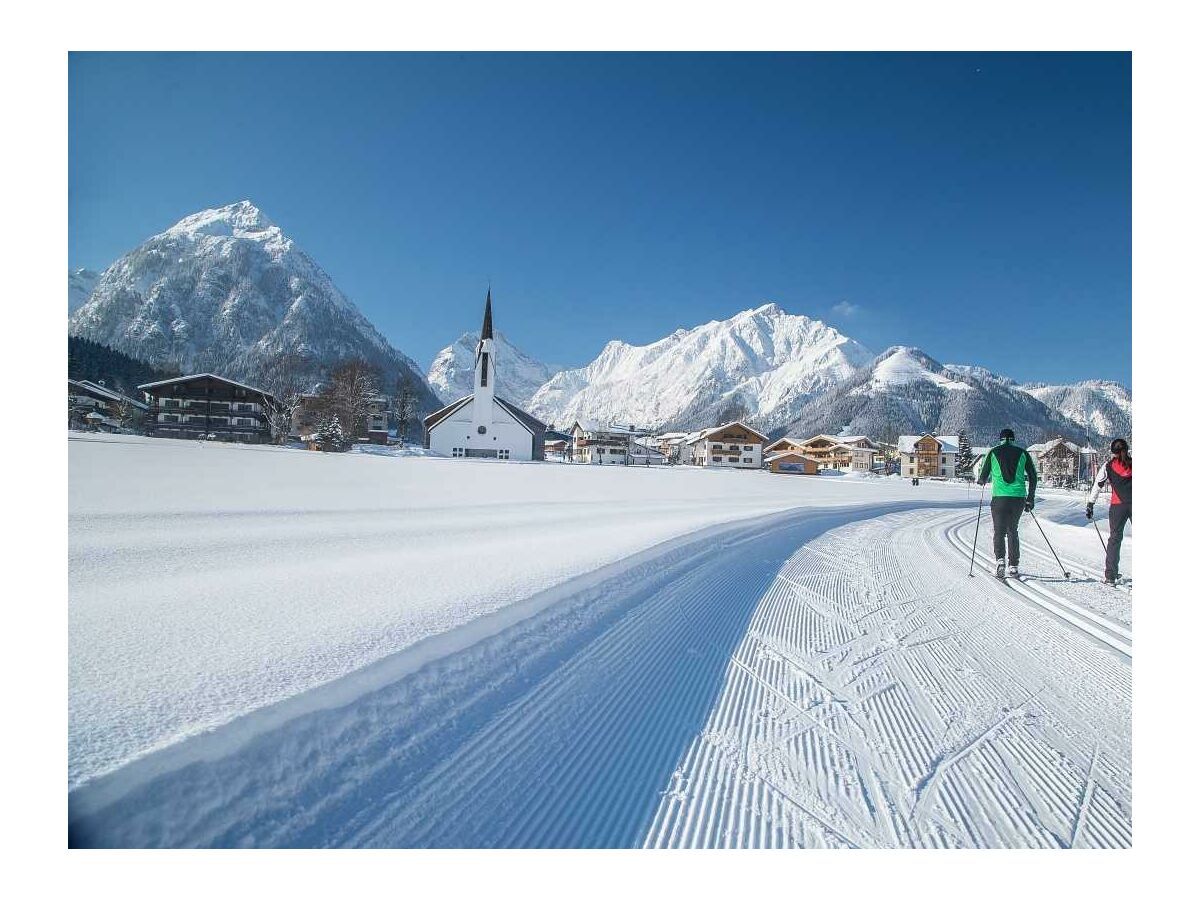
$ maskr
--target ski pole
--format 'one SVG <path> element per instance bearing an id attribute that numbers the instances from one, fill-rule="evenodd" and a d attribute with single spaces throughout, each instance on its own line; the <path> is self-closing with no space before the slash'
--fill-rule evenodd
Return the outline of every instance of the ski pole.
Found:
<path id="1" fill-rule="evenodd" d="M 1042 535 L 1047 545 L 1063 573 L 1065 578 L 1069 580 L 1070 576 L 1070 572 L 1065 569 L 1049 541 L 1042 527 L 1031 509 L 1030 514 Z"/>
<path id="2" fill-rule="evenodd" d="M 1107 554 L 1107 544 L 1104 539 L 1098 527 L 1098 525 L 1093 519 L 1093 524 L 1104 549 Z"/>
<path id="3" fill-rule="evenodd" d="M 976 550 L 976 545 L 980 524 L 984 495 L 983 487 L 981 485 L 981 493 L 977 515 L 976 527 L 972 544 L 972 550 L 968 577 L 973 577 L 973 563 Z"/>

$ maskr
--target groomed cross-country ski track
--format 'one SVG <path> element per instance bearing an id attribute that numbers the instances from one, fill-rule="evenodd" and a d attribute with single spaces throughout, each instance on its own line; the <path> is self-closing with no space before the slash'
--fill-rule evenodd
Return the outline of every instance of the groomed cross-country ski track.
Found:
<path id="1" fill-rule="evenodd" d="M 474 847 L 1123 847 L 1131 845 L 1131 631 L 1129 593 L 1101 586 L 1095 560 L 1057 547 L 1072 575 L 1065 580 L 1028 516 L 1022 521 L 1026 581 L 1000 582 L 990 575 L 990 524 L 983 520 L 974 578 L 966 578 L 977 509 L 972 501 L 924 501 L 795 509 L 691 532 L 453 629 L 341 678 L 138 758 L 71 791 L 70 835 L 75 846 Z"/>

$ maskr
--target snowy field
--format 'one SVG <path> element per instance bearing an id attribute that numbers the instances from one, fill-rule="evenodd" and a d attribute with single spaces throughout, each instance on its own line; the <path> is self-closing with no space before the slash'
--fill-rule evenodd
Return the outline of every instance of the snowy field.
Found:
<path id="1" fill-rule="evenodd" d="M 1100 541 L 1081 515 L 1083 495 L 1049 494 L 1038 517 L 1073 576 L 1067 583 L 1024 518 L 1026 584 L 965 577 L 979 494 L 957 485 L 875 478 L 775 476 L 760 472 L 612 468 L 397 457 L 75 435 L 70 442 L 70 797 L 73 843 L 142 846 L 1119 846 L 1130 843 L 1129 741 L 1130 594 L 1099 585 Z M 1127 531 L 1123 571 L 1132 575 L 1132 537 Z M 979 543 L 986 568 L 990 530 L 985 520 Z"/>

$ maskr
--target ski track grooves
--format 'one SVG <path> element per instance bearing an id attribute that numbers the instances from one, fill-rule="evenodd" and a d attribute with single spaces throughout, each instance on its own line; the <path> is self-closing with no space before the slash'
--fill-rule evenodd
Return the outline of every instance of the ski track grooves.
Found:
<path id="1" fill-rule="evenodd" d="M 1113 651 L 1127 629 L 1046 590 L 1059 605 L 1052 610 L 1015 601 L 1013 590 L 988 578 L 967 582 L 959 531 L 974 526 L 973 514 L 926 512 L 893 514 L 844 526 L 797 550 L 766 594 L 733 658 L 720 701 L 667 784 L 644 847 L 800 846 L 1025 847 L 1126 847 L 1131 844 L 1129 655 Z M 759 786 L 748 806 L 744 797 L 746 784 Z"/>
<path id="2" fill-rule="evenodd" d="M 730 655 L 760 599 L 796 547 L 831 528 L 865 515 L 923 504 L 905 503 L 875 507 L 802 509 L 716 528 L 600 579 L 589 575 L 544 609 L 449 655 L 382 684 L 358 695 L 330 683 L 327 693 L 351 699 L 288 718 L 266 709 L 157 754 L 171 763 L 149 757 L 71 793 L 71 842 L 76 845 L 177 846 L 627 846 L 638 844 L 657 803 L 657 792 L 712 706 Z M 271 723 L 256 734 L 254 718 Z"/>
<path id="3" fill-rule="evenodd" d="M 914 503 L 881 508 L 802 510 L 720 530 L 584 585 L 527 618 L 339 704 L 296 715 L 226 747 L 218 731 L 192 740 L 224 748 L 113 786 L 90 784 L 71 795 L 71 844 L 131 846 L 680 847 L 1120 847 L 1131 845 L 1129 656 L 1119 649 L 1129 630 L 1043 588 L 1041 602 L 986 578 L 966 581 L 961 529 L 975 525 L 973 511 Z"/>

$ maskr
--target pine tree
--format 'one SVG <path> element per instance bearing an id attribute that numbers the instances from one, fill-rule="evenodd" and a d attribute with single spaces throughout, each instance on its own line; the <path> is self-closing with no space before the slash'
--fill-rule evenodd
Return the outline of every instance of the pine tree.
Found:
<path id="1" fill-rule="evenodd" d="M 956 476 L 965 479 L 972 479 L 974 464 L 974 453 L 966 430 L 960 430 L 957 437 L 958 443 L 958 452 L 956 460 Z"/>
<path id="2" fill-rule="evenodd" d="M 317 433 L 317 441 L 321 450 L 325 452 L 343 452 L 349 449 L 350 444 L 345 435 L 338 417 L 334 416 L 322 423 Z"/>

